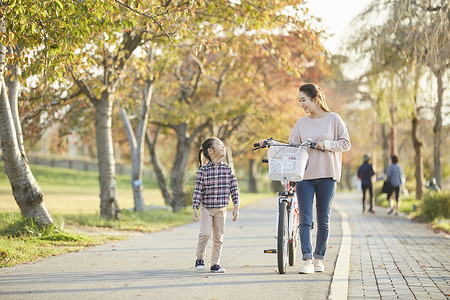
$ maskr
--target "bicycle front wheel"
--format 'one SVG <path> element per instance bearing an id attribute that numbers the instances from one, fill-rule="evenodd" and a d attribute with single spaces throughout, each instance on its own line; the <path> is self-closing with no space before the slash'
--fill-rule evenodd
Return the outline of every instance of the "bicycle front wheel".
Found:
<path id="1" fill-rule="evenodd" d="M 278 269 L 280 274 L 285 274 L 286 270 L 288 258 L 289 242 L 288 221 L 288 209 L 287 205 L 288 205 L 286 201 L 282 201 L 279 205 L 278 231 L 277 236 L 277 251 Z"/>

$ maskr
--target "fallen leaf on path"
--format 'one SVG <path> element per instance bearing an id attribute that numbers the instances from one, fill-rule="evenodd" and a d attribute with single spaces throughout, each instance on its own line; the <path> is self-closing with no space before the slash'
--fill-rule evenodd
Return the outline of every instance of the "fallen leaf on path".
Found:
<path id="1" fill-rule="evenodd" d="M 211 278 L 211 276 L 206 276 L 203 278 Z"/>
<path id="2" fill-rule="evenodd" d="M 135 295 L 137 296 L 145 296 L 141 293 L 139 294 Z"/>
<path id="3" fill-rule="evenodd" d="M 245 265 L 242 267 L 249 267 L 251 265 Z"/>

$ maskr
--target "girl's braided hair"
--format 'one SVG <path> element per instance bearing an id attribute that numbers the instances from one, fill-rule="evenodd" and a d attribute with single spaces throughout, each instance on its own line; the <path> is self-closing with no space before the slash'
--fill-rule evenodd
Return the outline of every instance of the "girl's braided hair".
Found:
<path id="1" fill-rule="evenodd" d="M 202 146 L 198 153 L 198 159 L 199 167 L 203 166 L 202 165 L 201 156 L 202 152 L 204 156 L 210 161 L 211 159 L 209 155 L 208 150 L 210 148 L 212 148 L 212 142 L 218 138 L 213 137 L 211 138 L 209 138 L 203 142 Z"/>

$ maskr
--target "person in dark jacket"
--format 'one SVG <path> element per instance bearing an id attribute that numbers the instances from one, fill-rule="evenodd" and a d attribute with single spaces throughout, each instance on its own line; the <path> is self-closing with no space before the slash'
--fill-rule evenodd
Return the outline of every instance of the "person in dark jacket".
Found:
<path id="1" fill-rule="evenodd" d="M 370 157 L 366 153 L 363 158 L 363 163 L 358 169 L 358 176 L 361 181 L 362 193 L 363 214 L 367 213 L 366 212 L 366 195 L 367 189 L 369 192 L 369 212 L 371 213 L 375 213 L 374 208 L 373 188 L 372 183 L 372 178 L 375 174 L 375 173 L 371 164 L 369 164 Z"/>

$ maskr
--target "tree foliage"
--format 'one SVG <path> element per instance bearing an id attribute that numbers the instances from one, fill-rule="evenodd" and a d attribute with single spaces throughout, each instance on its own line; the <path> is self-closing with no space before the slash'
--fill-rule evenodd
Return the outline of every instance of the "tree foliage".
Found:
<path id="1" fill-rule="evenodd" d="M 443 91 L 442 78 L 448 68 L 450 60 L 449 53 L 449 19 L 448 2 L 439 0 L 431 1 L 397 0 L 393 1 L 373 1 L 362 14 L 358 17 L 357 28 L 350 46 L 357 54 L 359 64 L 368 64 L 367 70 L 360 79 L 362 99 L 368 99 L 372 101 L 380 122 L 390 124 L 391 154 L 397 152 L 397 125 L 399 121 L 409 119 L 412 123 L 410 129 L 416 157 L 415 162 L 416 189 L 418 197 L 422 194 L 420 189 L 422 184 L 422 144 L 419 138 L 420 129 L 419 124 L 427 118 L 421 107 L 425 105 L 435 105 L 434 147 L 435 175 L 440 183 L 440 148 L 443 141 L 441 137 L 442 119 L 441 111 L 443 99 Z M 424 67 L 429 68 L 430 73 L 436 76 L 437 88 L 434 93 L 437 97 L 437 101 L 433 101 L 429 89 L 420 86 L 428 74 L 424 71 Z"/>

